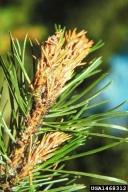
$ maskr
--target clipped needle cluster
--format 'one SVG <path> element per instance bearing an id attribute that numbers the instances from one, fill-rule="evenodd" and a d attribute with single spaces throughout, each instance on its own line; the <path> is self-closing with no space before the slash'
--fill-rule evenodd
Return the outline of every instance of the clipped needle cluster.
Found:
<path id="1" fill-rule="evenodd" d="M 65 84 L 71 77 L 73 73 L 75 68 L 79 66 L 86 64 L 81 62 L 87 55 L 94 41 L 90 41 L 85 37 L 86 32 L 82 31 L 76 34 L 76 28 L 71 32 L 70 30 L 65 32 L 61 30 L 57 32 L 41 45 L 37 42 L 40 48 L 41 52 L 41 58 L 37 59 L 38 60 L 37 69 L 34 79 L 30 86 L 32 90 L 33 98 L 33 106 L 25 120 L 25 126 L 23 131 L 20 135 L 15 144 L 15 148 L 12 152 L 10 156 L 9 171 L 9 175 L 13 177 L 9 183 L 16 183 L 15 174 L 19 178 L 17 182 L 22 179 L 29 174 L 29 171 L 37 164 L 45 161 L 52 156 L 52 152 L 58 148 L 62 144 L 67 140 L 71 138 L 71 135 L 66 134 L 62 132 L 47 133 L 43 137 L 41 141 L 36 140 L 32 145 L 31 141 L 31 137 L 41 126 L 41 122 L 47 113 L 49 108 L 54 105 L 55 101 L 66 88 Z M 31 145 L 31 149 L 27 148 Z"/>

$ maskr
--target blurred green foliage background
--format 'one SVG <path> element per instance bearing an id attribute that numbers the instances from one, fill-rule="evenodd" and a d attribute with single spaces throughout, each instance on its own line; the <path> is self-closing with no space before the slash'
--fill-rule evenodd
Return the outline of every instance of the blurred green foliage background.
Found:
<path id="1" fill-rule="evenodd" d="M 5 57 L 6 52 L 10 50 L 10 44 L 8 31 L 11 31 L 13 37 L 18 39 L 22 42 L 26 34 L 28 33 L 28 37 L 34 42 L 34 38 L 37 38 L 39 42 L 43 41 L 50 35 L 54 34 L 54 23 L 60 24 L 68 29 L 73 29 L 77 27 L 79 31 L 84 29 L 84 30 L 88 31 L 87 36 L 89 39 L 93 39 L 96 44 L 101 38 L 105 44 L 102 48 L 91 54 L 91 58 L 102 56 L 103 58 L 103 63 L 102 65 L 103 71 L 109 70 L 107 65 L 107 61 L 109 57 L 115 53 L 118 53 L 122 47 L 128 40 L 128 1 L 126 0 L 65 0 L 38 0 L 34 1 L 18 0 L 0 0 L 0 54 Z M 111 176 L 123 179 L 128 181 L 128 170 L 127 166 L 128 158 L 128 145 L 122 144 L 118 146 L 113 148 L 84 158 L 78 159 L 73 162 L 68 162 L 65 168 L 82 171 L 105 175 Z M 86 145 L 77 151 L 82 150 L 86 151 L 103 145 L 108 143 L 107 140 L 92 138 L 93 139 L 88 139 Z M 115 184 L 110 182 L 106 182 L 90 178 L 79 178 L 78 181 L 80 183 L 84 183 L 88 188 L 90 184 Z M 31 68 L 31 54 L 30 49 L 28 46 L 26 58 L 28 68 Z M 3 78 L 0 70 L 0 83 Z M 103 131 L 97 129 L 96 131 L 101 133 Z M 128 54 L 128 48 L 124 51 Z M 85 191 L 89 191 L 89 189 L 82 190 Z M 125 137 L 128 136 L 125 132 Z M 75 150 L 74 153 L 78 153 Z M 6 99 L 6 92 L 5 97 Z"/>

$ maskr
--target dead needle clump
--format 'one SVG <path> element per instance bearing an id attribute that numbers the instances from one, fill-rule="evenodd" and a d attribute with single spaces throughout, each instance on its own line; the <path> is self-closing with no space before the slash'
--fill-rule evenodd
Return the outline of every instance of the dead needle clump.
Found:
<path id="1" fill-rule="evenodd" d="M 42 108 L 47 108 L 52 105 L 53 105 L 56 99 L 64 90 L 64 86 L 66 82 L 70 79 L 73 72 L 76 67 L 84 64 L 86 63 L 81 63 L 82 61 L 87 55 L 93 43 L 93 41 L 89 41 L 85 36 L 86 31 L 81 31 L 80 33 L 76 34 L 76 29 L 74 29 L 74 30 L 71 34 L 71 30 L 64 33 L 62 30 L 58 32 L 53 36 L 48 38 L 44 45 L 41 45 L 41 57 L 38 61 L 38 65 L 36 74 L 34 80 L 34 87 L 36 104 L 40 104 L 45 107 Z"/>
<path id="2" fill-rule="evenodd" d="M 54 155 L 54 153 L 53 152 L 60 147 L 62 143 L 63 143 L 67 140 L 71 138 L 71 135 L 66 134 L 62 132 L 50 132 L 52 133 L 44 134 L 44 135 L 41 141 L 38 141 L 38 140 L 33 144 L 28 160 L 27 158 L 25 163 L 24 161 L 24 165 L 20 173 L 20 180 L 26 176 L 28 175 L 28 170 L 32 170 L 33 167 L 37 164 L 41 163 L 45 161 Z"/>

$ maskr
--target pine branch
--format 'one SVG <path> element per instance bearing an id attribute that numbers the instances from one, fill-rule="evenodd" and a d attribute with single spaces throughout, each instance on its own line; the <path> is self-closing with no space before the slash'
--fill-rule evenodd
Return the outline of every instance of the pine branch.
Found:
<path id="1" fill-rule="evenodd" d="M 29 170 L 33 168 L 34 165 L 47 159 L 48 154 L 52 151 L 56 149 L 53 148 L 60 146 L 62 143 L 71 138 L 71 136 L 66 134 L 57 132 L 45 135 L 42 140 L 37 147 L 37 141 L 34 147 L 35 151 L 33 152 L 28 151 L 26 155 L 26 149 L 29 144 L 30 146 L 30 137 L 38 130 L 41 125 L 41 120 L 42 122 L 44 116 L 48 113 L 48 109 L 54 104 L 59 95 L 63 92 L 65 88 L 64 86 L 66 82 L 70 79 L 75 67 L 85 64 L 81 62 L 86 55 L 87 55 L 90 48 L 93 42 L 88 40 L 85 36 L 85 32 L 81 31 L 80 33 L 76 34 L 76 28 L 73 32 L 69 31 L 64 34 L 64 31 L 60 30 L 61 31 L 56 32 L 55 36 L 49 37 L 44 46 L 38 43 L 41 49 L 41 57 L 38 61 L 37 70 L 33 81 L 33 85 L 31 82 L 30 86 L 33 92 L 34 101 L 33 103 L 33 107 L 30 111 L 25 120 L 25 125 L 24 129 L 21 133 L 15 144 L 15 148 L 12 152 L 10 156 L 9 169 L 10 184 L 15 184 L 21 180 L 16 178 L 17 174 L 19 178 L 23 178 L 29 174 Z M 36 160 L 35 155 L 39 149 L 39 160 Z M 41 150 L 43 144 L 46 143 L 47 149 L 44 145 L 45 150 Z M 18 53 L 15 57 L 19 60 Z M 30 82 L 29 78 L 27 77 L 28 82 Z M 13 175 L 13 178 L 10 177 Z"/>
<path id="2" fill-rule="evenodd" d="M 98 79 L 79 95 L 70 96 L 77 86 L 86 78 L 99 72 L 99 70 L 93 71 L 101 64 L 101 58 L 95 59 L 90 66 L 78 74 L 74 73 L 74 69 L 79 66 L 85 65 L 87 63 L 81 61 L 91 52 L 103 45 L 100 42 L 91 49 L 93 42 L 88 40 L 85 35 L 87 32 L 83 31 L 76 33 L 76 29 L 67 31 L 58 28 L 55 34 L 49 38 L 44 44 L 40 45 L 38 41 L 36 40 L 41 53 L 41 58 L 34 57 L 37 61 L 37 68 L 32 83 L 29 78 L 24 66 L 24 62 L 25 48 L 27 36 L 26 36 L 22 52 L 18 40 L 15 43 L 11 35 L 11 55 L 8 54 L 8 64 L 6 65 L 1 56 L 1 66 L 8 83 L 12 111 L 10 127 L 11 133 L 3 118 L 4 108 L 1 114 L 1 128 L 4 129 L 9 137 L 13 142 L 13 149 L 7 150 L 11 153 L 9 155 L 4 144 L 4 139 L 1 131 L 1 140 L 0 144 L 2 149 L 2 156 L 1 160 L 2 164 L 0 168 L 2 188 L 6 191 L 10 189 L 13 191 L 24 190 L 25 186 L 22 186 L 22 182 L 27 178 L 26 183 L 26 190 L 28 190 L 27 185 L 32 192 L 39 185 L 47 185 L 46 189 L 48 190 L 54 182 L 61 182 L 68 179 L 65 174 L 65 179 L 55 180 L 51 181 L 56 175 L 60 175 L 60 179 L 65 172 L 61 167 L 56 168 L 59 162 L 64 161 L 86 155 L 85 153 L 76 155 L 70 157 L 65 156 L 70 152 L 84 143 L 89 134 L 87 130 L 94 126 L 100 126 L 116 128 L 127 131 L 127 129 L 122 127 L 100 123 L 99 121 L 107 118 L 116 117 L 127 115 L 127 112 L 116 112 L 112 110 L 102 114 L 98 114 L 83 118 L 81 116 L 84 111 L 92 107 L 98 106 L 108 101 L 101 102 L 93 106 L 88 107 L 88 102 L 100 94 L 110 83 L 91 97 L 84 101 L 77 104 L 74 103 L 96 85 L 106 74 Z M 119 142 L 116 142 L 110 145 L 105 146 L 90 152 L 92 154 L 119 144 Z M 38 170 L 42 170 L 42 167 L 47 172 L 54 172 L 53 175 L 47 173 L 39 179 L 36 173 Z M 78 185 L 73 189 L 73 185 L 66 187 L 62 187 L 63 190 L 78 190 L 83 188 L 83 185 Z M 32 92 L 28 94 L 28 90 L 25 82 L 25 78 Z M 49 178 L 49 174 L 51 179 L 50 182 L 45 183 L 43 179 Z M 57 118 L 54 122 L 46 120 L 52 117 Z M 127 139 L 119 138 L 120 142 L 127 142 Z M 123 183 L 124 181 L 115 178 L 115 181 Z M 33 176 L 38 184 L 33 184 Z M 15 138 L 13 133 L 15 129 L 17 133 Z M 98 175 L 92 176 L 90 173 L 90 176 L 100 178 Z M 20 76 L 16 73 L 20 69 Z M 109 179 L 111 177 L 103 177 L 103 179 Z M 87 176 L 88 174 L 77 173 L 79 174 Z M 16 116 L 19 112 L 22 116 Z M 2 159 L 6 159 L 6 165 L 4 162 Z M 4 87 L 2 85 L 1 94 Z M 74 173 L 69 171 L 69 175 Z M 105 137 L 112 138 L 112 136 L 107 136 Z M 98 136 L 103 136 L 99 134 Z"/>

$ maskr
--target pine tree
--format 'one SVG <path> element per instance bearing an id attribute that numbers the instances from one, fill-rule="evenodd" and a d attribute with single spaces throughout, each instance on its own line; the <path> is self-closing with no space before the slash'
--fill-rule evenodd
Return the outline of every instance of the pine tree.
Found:
<path id="1" fill-rule="evenodd" d="M 4 87 L 5 81 L 7 82 L 11 107 L 10 122 L 10 126 L 8 126 L 4 119 L 4 113 L 7 103 L 7 101 L 1 111 L 0 118 L 1 127 L 0 134 L 1 159 L 0 160 L 0 174 L 1 189 L 5 191 L 40 191 L 40 190 L 52 192 L 59 191 L 78 191 L 86 187 L 81 184 L 74 184 L 77 177 L 70 177 L 77 175 L 93 177 L 99 179 L 109 180 L 125 184 L 126 182 L 120 179 L 95 174 L 64 170 L 64 166 L 60 163 L 76 158 L 101 151 L 127 141 L 127 139 L 115 137 L 110 135 L 97 134 L 91 132 L 91 128 L 96 126 L 101 127 L 117 128 L 123 131 L 128 131 L 125 127 L 104 123 L 101 121 L 108 119 L 127 115 L 127 112 L 114 111 L 122 105 L 103 113 L 95 114 L 85 117 L 82 115 L 85 110 L 99 106 L 108 101 L 103 101 L 91 106 L 88 105 L 89 101 L 97 96 L 112 83 L 111 82 L 89 98 L 80 102 L 77 101 L 82 97 L 107 75 L 105 73 L 80 93 L 77 93 L 77 88 L 84 80 L 100 71 L 96 69 L 102 62 L 101 57 L 91 61 L 89 65 L 82 61 L 90 52 L 94 51 L 103 45 L 101 41 L 92 47 L 93 41 L 88 39 L 84 30 L 78 33 L 74 30 L 65 31 L 65 28 L 61 30 L 60 26 L 56 26 L 56 30 L 55 35 L 49 37 L 42 45 L 36 40 L 41 53 L 40 59 L 33 55 L 33 69 L 34 73 L 32 81 L 29 77 L 25 67 L 25 50 L 27 39 L 26 35 L 22 49 L 19 42 L 14 40 L 10 33 L 11 47 L 11 52 L 7 54 L 7 62 L 0 58 L 1 67 L 5 77 L 2 84 L 1 91 L 1 97 Z M 88 152 L 81 153 L 73 155 L 70 153 L 86 142 L 86 140 L 91 134 L 100 137 L 113 138 L 115 142 Z M 76 67 L 82 68 L 78 72 L 74 71 Z M 8 136 L 9 143 L 6 147 L 5 142 Z M 35 62 L 37 60 L 37 67 L 34 72 Z M 33 45 L 30 39 L 30 45 L 33 51 Z M 86 64 L 88 67 L 82 67 Z"/>

